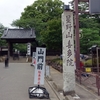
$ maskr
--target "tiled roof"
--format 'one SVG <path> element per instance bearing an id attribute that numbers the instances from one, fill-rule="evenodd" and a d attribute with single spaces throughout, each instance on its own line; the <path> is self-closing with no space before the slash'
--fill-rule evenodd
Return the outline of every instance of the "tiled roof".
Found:
<path id="1" fill-rule="evenodd" d="M 1 39 L 31 39 L 36 38 L 35 31 L 32 29 L 6 29 L 1 37 Z"/>

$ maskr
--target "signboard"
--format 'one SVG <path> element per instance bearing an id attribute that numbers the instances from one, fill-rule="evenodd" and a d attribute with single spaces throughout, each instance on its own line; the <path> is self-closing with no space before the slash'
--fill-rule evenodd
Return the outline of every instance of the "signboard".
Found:
<path id="1" fill-rule="evenodd" d="M 44 85 L 44 79 L 45 65 L 45 60 L 46 52 L 46 48 L 38 47 L 36 49 L 36 64 L 35 69 L 35 73 L 34 77 L 35 75 L 34 80 L 34 84 L 43 85 Z"/>
<path id="2" fill-rule="evenodd" d="M 31 55 L 31 43 L 27 43 L 27 55 Z"/>
<path id="3" fill-rule="evenodd" d="M 32 65 L 34 65 L 35 67 L 36 61 L 36 52 L 33 52 L 32 59 Z"/>
<path id="4" fill-rule="evenodd" d="M 75 58 L 74 47 L 74 35 L 73 30 L 74 32 L 73 25 L 73 12 L 66 12 L 66 11 L 62 14 L 64 14 L 63 17 L 65 17 L 61 19 L 63 19 L 62 24 L 63 24 L 62 27 L 63 41 L 63 56 L 65 60 L 63 60 L 64 62 L 62 63 L 66 64 L 64 65 L 70 67 L 70 69 L 72 69 L 76 66 L 74 66 L 75 60 L 74 56 Z"/>
<path id="5" fill-rule="evenodd" d="M 89 13 L 92 14 L 100 14 L 100 0 L 89 0 Z"/>
<path id="6" fill-rule="evenodd" d="M 46 66 L 46 70 L 45 73 L 46 71 L 46 76 L 49 76 L 50 74 L 50 67 L 48 66 Z"/>
<path id="7" fill-rule="evenodd" d="M 85 68 L 86 73 L 87 72 L 91 72 L 91 68 L 87 67 L 89 68 Z"/>
<path id="8" fill-rule="evenodd" d="M 63 44 L 63 73 L 64 85 L 63 90 L 64 88 L 64 92 L 75 91 L 75 59 L 74 54 L 75 56 L 74 51 L 74 35 L 73 31 L 74 33 L 73 18 L 73 12 L 69 11 L 64 11 L 62 15 L 62 30 Z"/>

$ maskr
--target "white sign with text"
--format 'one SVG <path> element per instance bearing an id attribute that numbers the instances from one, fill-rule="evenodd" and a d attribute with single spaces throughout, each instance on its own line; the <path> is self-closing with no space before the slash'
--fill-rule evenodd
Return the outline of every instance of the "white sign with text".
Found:
<path id="1" fill-rule="evenodd" d="M 33 52 L 32 57 L 32 65 L 34 65 L 35 67 L 36 63 L 36 52 Z"/>
<path id="2" fill-rule="evenodd" d="M 45 66 L 45 60 L 46 52 L 46 48 L 38 47 L 36 49 L 36 62 L 35 71 L 34 80 L 34 84 L 43 85 L 44 85 L 44 80 Z"/>
<path id="3" fill-rule="evenodd" d="M 46 68 L 46 72 L 45 70 L 46 73 L 46 76 L 49 76 L 50 74 L 50 68 L 47 64 Z"/>
<path id="4" fill-rule="evenodd" d="M 31 43 L 27 43 L 27 54 L 28 56 L 31 55 Z"/>
<path id="5" fill-rule="evenodd" d="M 75 60 L 74 55 L 74 31 L 73 27 L 74 29 L 73 22 L 73 12 L 69 11 L 64 11 L 62 15 L 62 30 L 63 44 L 63 73 L 64 83 L 64 87 L 63 87 L 65 92 L 67 92 L 74 91 L 75 89 L 75 64 L 74 60 L 75 62 L 74 58 Z"/>

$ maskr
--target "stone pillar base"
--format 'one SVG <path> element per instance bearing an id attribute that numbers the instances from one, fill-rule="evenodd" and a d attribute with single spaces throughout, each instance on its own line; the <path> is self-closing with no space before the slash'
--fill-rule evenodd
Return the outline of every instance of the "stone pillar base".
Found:
<path id="1" fill-rule="evenodd" d="M 67 95 L 71 95 L 71 96 L 75 95 L 75 91 L 71 91 L 65 92 L 63 90 L 63 95 L 66 96 Z"/>

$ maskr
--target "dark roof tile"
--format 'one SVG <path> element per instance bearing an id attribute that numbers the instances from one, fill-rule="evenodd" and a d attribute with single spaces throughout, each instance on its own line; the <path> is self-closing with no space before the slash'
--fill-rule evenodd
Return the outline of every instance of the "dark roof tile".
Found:
<path id="1" fill-rule="evenodd" d="M 31 39 L 29 38 L 33 39 L 31 38 L 36 38 L 35 31 L 32 29 L 6 29 L 1 37 L 1 39 Z"/>

